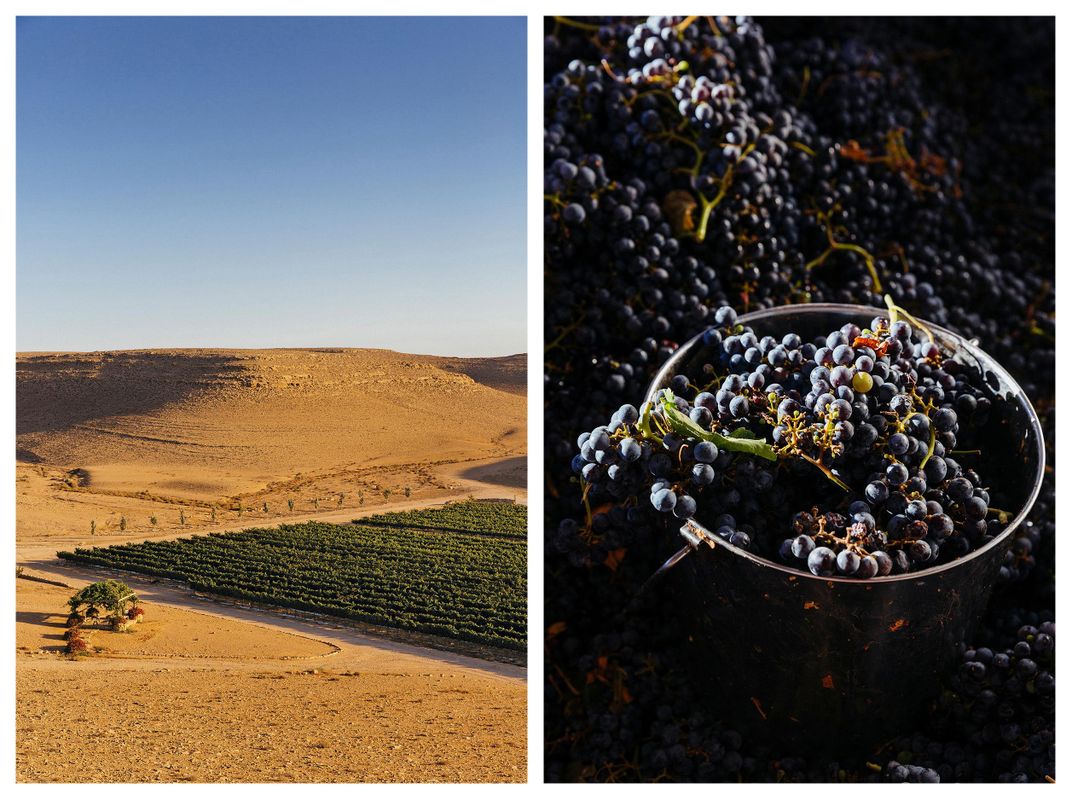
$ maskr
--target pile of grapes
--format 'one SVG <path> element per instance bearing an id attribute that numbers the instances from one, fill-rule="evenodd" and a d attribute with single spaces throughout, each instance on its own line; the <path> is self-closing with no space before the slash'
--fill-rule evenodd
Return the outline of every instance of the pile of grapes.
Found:
<path id="1" fill-rule="evenodd" d="M 546 779 L 554 781 L 748 780 L 1037 781 L 1054 779 L 1053 461 L 1040 497 L 1005 559 L 992 605 L 960 667 L 937 680 L 942 692 L 917 729 L 876 747 L 870 759 L 843 756 L 831 741 L 822 755 L 781 752 L 776 743 L 742 736 L 699 699 L 682 657 L 687 626 L 671 614 L 673 580 L 640 588 L 679 543 L 680 519 L 695 516 L 732 544 L 817 574 L 867 578 L 919 569 L 969 553 L 1002 529 L 1001 464 L 975 462 L 980 430 L 995 411 L 986 381 L 948 359 L 916 320 L 930 321 L 977 341 L 1019 380 L 1039 414 L 1052 453 L 1054 384 L 1054 24 L 1048 19 L 780 19 L 655 17 L 547 19 L 545 46 L 545 161 Z M 895 309 L 863 330 L 841 328 L 819 343 L 794 335 L 760 337 L 736 324 L 736 313 L 794 303 L 845 302 L 884 307 Z M 662 396 L 642 405 L 652 375 L 682 342 L 707 329 L 711 360 L 696 374 L 675 376 Z"/>
<path id="2" fill-rule="evenodd" d="M 810 343 L 794 332 L 759 338 L 751 328 L 736 324 L 736 311 L 723 306 L 702 338 L 707 359 L 695 376 L 676 374 L 662 396 L 640 408 L 624 403 L 606 425 L 580 435 L 573 470 L 582 477 L 586 502 L 627 502 L 647 492 L 654 510 L 682 519 L 714 520 L 715 532 L 733 545 L 810 570 L 814 575 L 868 578 L 909 572 L 964 555 L 999 535 L 1009 514 L 994 507 L 978 471 L 963 467 L 952 455 L 980 456 L 991 449 L 982 429 L 994 415 L 999 429 L 1011 424 L 1004 397 L 994 394 L 978 366 L 968 367 L 943 350 L 925 327 L 916 333 L 907 321 L 875 317 L 866 330 L 849 323 Z M 771 534 L 792 531 L 791 538 Z"/>

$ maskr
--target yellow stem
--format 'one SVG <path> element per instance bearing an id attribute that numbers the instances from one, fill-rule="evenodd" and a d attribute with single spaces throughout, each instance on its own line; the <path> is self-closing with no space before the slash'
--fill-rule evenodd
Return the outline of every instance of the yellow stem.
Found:
<path id="1" fill-rule="evenodd" d="M 581 22 L 567 17 L 559 16 L 552 17 L 556 23 L 564 25 L 568 27 L 573 27 L 582 30 L 597 32 L 600 30 L 600 26 L 594 24 Z"/>

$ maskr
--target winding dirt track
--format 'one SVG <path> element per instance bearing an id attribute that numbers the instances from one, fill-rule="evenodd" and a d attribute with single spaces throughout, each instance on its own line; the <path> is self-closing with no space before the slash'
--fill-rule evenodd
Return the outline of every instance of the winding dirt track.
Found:
<path id="1" fill-rule="evenodd" d="M 123 576 L 150 610 L 165 606 L 203 615 L 209 630 L 214 619 L 242 622 L 251 641 L 266 633 L 297 636 L 323 643 L 325 652 L 296 661 L 277 658 L 93 657 L 74 661 L 52 654 L 21 654 L 17 662 L 17 772 L 19 781 L 267 781 L 332 782 L 412 781 L 508 782 L 525 780 L 526 668 L 482 660 L 366 635 L 350 627 L 213 601 L 179 586 L 133 576 Z M 70 565 L 56 558 L 52 539 L 47 545 L 27 543 L 19 546 L 19 563 L 36 575 L 77 586 L 103 577 L 100 571 Z M 333 512 L 316 517 L 344 522 L 358 515 Z M 426 502 L 391 504 L 399 509 L 431 505 Z"/>

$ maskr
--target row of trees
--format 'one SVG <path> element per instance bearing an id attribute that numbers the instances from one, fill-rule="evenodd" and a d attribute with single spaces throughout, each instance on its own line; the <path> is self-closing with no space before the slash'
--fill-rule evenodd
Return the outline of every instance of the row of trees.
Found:
<path id="1" fill-rule="evenodd" d="M 118 526 L 121 532 L 125 532 L 128 524 L 127 519 L 124 515 L 120 517 Z M 179 527 L 185 527 L 187 520 L 184 509 L 179 510 Z M 217 506 L 212 506 L 210 512 L 210 523 L 214 525 L 217 521 Z M 157 515 L 150 515 L 149 520 L 150 527 L 155 528 L 159 525 L 159 521 Z M 343 507 L 346 497 L 345 493 L 339 493 L 336 502 L 338 508 Z M 381 491 L 385 501 L 389 501 L 393 493 L 392 489 L 386 488 Z M 97 535 L 97 520 L 90 520 L 90 535 Z M 288 512 L 293 513 L 295 509 L 295 502 L 293 498 L 287 498 Z M 364 506 L 366 497 L 362 489 L 358 494 L 358 501 L 360 506 Z M 252 510 L 239 505 L 234 510 L 241 519 L 244 510 Z M 269 504 L 264 500 L 261 511 L 265 514 L 271 514 Z M 402 491 L 407 499 L 411 497 L 412 489 L 407 485 Z M 320 498 L 316 496 L 313 500 L 314 509 L 320 510 Z"/>

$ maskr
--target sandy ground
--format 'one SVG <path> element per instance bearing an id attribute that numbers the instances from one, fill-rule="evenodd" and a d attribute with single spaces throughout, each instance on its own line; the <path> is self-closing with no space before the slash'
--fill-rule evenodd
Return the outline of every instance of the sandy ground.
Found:
<path id="1" fill-rule="evenodd" d="M 525 777 L 525 687 L 522 668 L 497 665 L 370 639 L 346 630 L 272 617 L 253 611 L 215 607 L 197 611 L 145 600 L 146 620 L 124 633 L 90 630 L 90 647 L 107 651 L 74 660 L 53 653 L 64 620 L 55 613 L 72 590 L 18 580 L 16 772 L 18 781 L 134 782 L 151 781 L 231 782 L 522 781 Z"/>
<path id="2" fill-rule="evenodd" d="M 17 562 L 37 573 L 78 587 L 103 575 L 56 561 L 56 549 L 314 519 L 341 522 L 381 510 L 422 507 L 464 497 L 525 499 L 524 359 L 440 359 L 369 350 L 274 350 L 270 351 L 147 351 L 116 353 L 19 355 L 17 365 Z M 17 580 L 17 779 L 37 781 L 524 781 L 526 756 L 525 669 L 365 636 L 352 628 L 209 601 L 181 587 L 130 577 L 149 614 L 128 633 L 91 632 L 92 656 L 73 660 L 58 653 L 69 589 Z"/>
<path id="3" fill-rule="evenodd" d="M 331 510 L 376 508 L 404 498 L 439 499 L 468 495 L 489 496 L 488 483 L 498 485 L 494 493 L 523 501 L 526 412 L 523 356 L 494 359 L 444 359 L 373 350 L 284 350 L 238 351 L 183 350 L 80 354 L 20 354 L 17 359 L 17 536 L 19 541 L 80 533 L 102 535 L 274 523 Z M 505 466 L 499 475 L 478 470 L 497 463 Z"/>
<path id="4" fill-rule="evenodd" d="M 175 606 L 155 604 L 152 615 L 123 633 L 90 626 L 85 628 L 90 647 L 102 655 L 170 658 L 285 659 L 302 659 L 333 654 L 339 649 L 325 642 L 222 617 L 186 610 Z M 63 653 L 67 614 L 66 603 L 75 590 L 25 580 L 17 582 L 16 625 L 16 650 L 22 653 Z M 70 586 L 81 586 L 79 582 L 72 580 Z"/>

